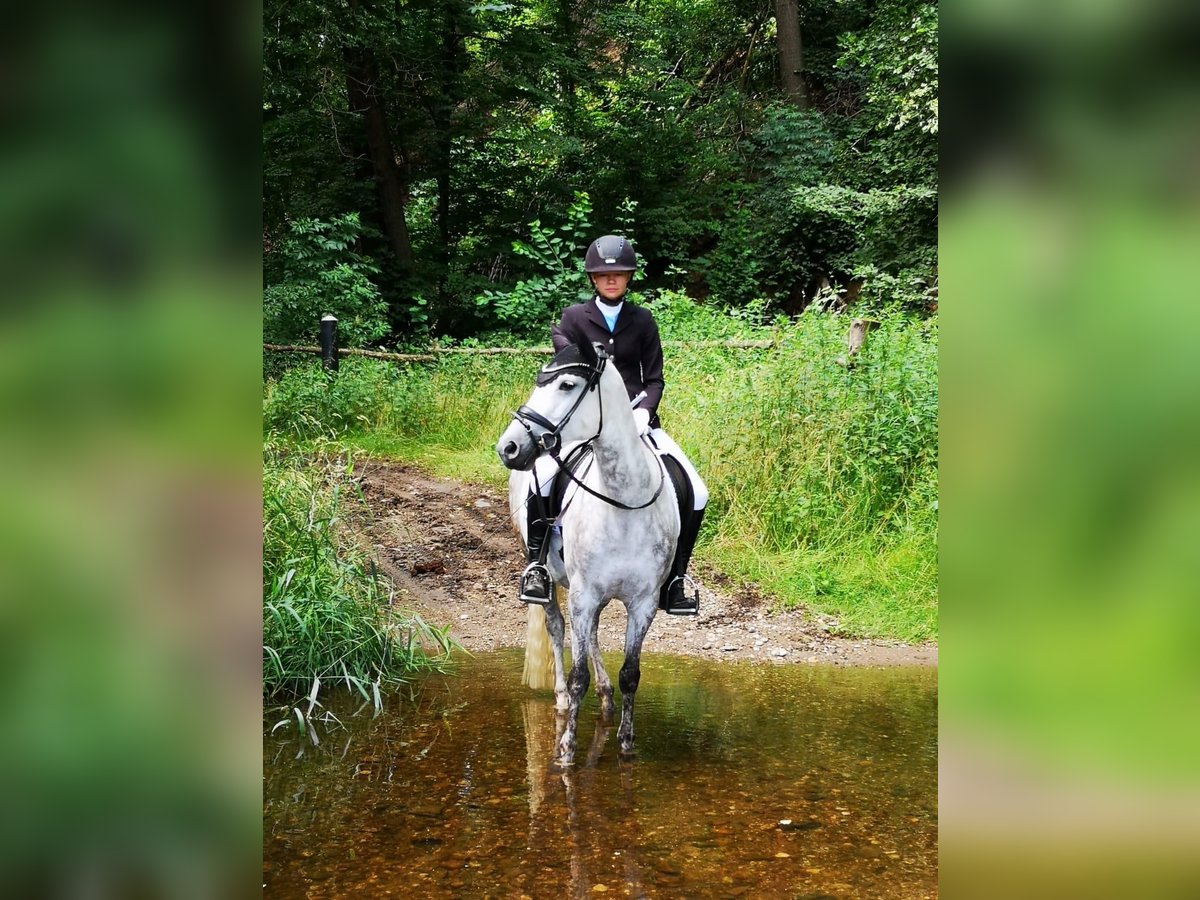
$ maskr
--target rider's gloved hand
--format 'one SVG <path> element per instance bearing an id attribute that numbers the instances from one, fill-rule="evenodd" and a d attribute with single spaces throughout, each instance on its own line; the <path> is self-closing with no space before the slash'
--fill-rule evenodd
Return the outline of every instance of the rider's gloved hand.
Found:
<path id="1" fill-rule="evenodd" d="M 649 426 L 650 414 L 649 410 L 638 408 L 633 410 L 633 414 L 639 435 L 645 435 L 649 430 Z"/>

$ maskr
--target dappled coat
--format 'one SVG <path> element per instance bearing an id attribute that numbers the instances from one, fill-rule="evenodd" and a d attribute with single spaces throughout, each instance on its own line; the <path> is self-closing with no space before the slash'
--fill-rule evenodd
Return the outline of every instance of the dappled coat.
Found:
<path id="1" fill-rule="evenodd" d="M 664 388 L 663 373 L 663 353 L 657 325 L 650 311 L 624 300 L 613 331 L 610 332 L 594 296 L 590 301 L 565 308 L 558 324 L 552 327 L 552 339 L 556 353 L 571 343 L 588 342 L 601 344 L 607 351 L 623 380 L 630 399 L 645 390 L 647 397 L 638 405 L 651 413 L 650 427 L 660 427 L 657 412 Z"/>

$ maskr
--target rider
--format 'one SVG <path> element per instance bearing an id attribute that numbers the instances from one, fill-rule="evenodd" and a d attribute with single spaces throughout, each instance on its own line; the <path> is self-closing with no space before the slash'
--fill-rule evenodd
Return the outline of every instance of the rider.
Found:
<path id="1" fill-rule="evenodd" d="M 559 323 L 552 328 L 552 338 L 556 352 L 573 343 L 590 342 L 602 344 L 622 377 L 631 401 L 635 400 L 633 413 L 640 434 L 647 435 L 659 452 L 679 460 L 692 485 L 694 511 L 682 521 L 671 575 L 660 593 L 660 607 L 670 614 L 697 615 L 699 602 L 698 592 L 687 597 L 684 577 L 707 504 L 708 491 L 701 477 L 675 442 L 661 429 L 657 411 L 663 392 L 663 353 L 657 325 L 650 311 L 624 299 L 636 265 L 636 253 L 629 241 L 618 235 L 605 235 L 592 242 L 585 253 L 585 269 L 597 293 L 589 301 L 564 309 Z M 532 485 L 527 505 L 527 549 L 530 562 L 521 577 L 520 599 L 527 602 L 547 604 L 551 591 L 549 573 L 539 559 L 550 528 L 549 499 L 557 466 L 547 457 L 538 460 L 536 489 Z"/>

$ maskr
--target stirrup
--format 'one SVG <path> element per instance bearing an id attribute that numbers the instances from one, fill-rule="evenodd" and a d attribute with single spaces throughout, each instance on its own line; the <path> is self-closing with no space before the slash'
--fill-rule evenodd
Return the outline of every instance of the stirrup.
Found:
<path id="1" fill-rule="evenodd" d="M 545 565 L 535 561 L 529 564 L 521 575 L 519 599 L 525 603 L 546 606 L 550 605 L 552 585 L 548 570 Z"/>
<path id="2" fill-rule="evenodd" d="M 664 588 L 663 610 L 670 615 L 693 616 L 698 616 L 699 606 L 699 591 L 693 580 L 688 576 L 675 576 Z M 690 597 L 687 593 L 687 586 L 690 582 L 694 591 Z M 677 588 L 680 593 L 673 603 L 672 592 Z"/>

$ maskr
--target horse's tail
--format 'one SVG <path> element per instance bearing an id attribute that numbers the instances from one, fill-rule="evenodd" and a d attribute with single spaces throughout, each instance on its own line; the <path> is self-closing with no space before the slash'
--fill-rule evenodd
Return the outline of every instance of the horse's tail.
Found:
<path id="1" fill-rule="evenodd" d="M 526 648 L 522 682 L 531 688 L 539 690 L 553 687 L 555 679 L 553 653 L 546 622 L 545 608 L 537 604 L 528 604 L 527 612 Z M 555 584 L 553 589 L 556 593 L 559 589 Z"/>

